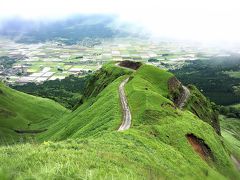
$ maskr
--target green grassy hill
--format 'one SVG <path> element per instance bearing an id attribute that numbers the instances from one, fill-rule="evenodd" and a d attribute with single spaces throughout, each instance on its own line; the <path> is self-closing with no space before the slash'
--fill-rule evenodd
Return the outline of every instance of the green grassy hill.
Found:
<path id="1" fill-rule="evenodd" d="M 98 136 L 103 133 L 117 130 L 121 123 L 121 109 L 119 101 L 118 87 L 121 82 L 127 75 L 132 73 L 133 71 L 118 67 L 113 63 L 111 63 L 106 65 L 99 71 L 92 75 L 87 84 L 84 95 L 84 103 L 73 112 L 49 127 L 49 131 L 40 135 L 40 139 L 43 140 L 48 139 L 56 141 L 57 140 L 63 140 L 69 138 L 74 138 L 94 136 Z"/>
<path id="2" fill-rule="evenodd" d="M 230 152 L 231 152 L 232 156 L 233 156 L 240 161 L 240 119 L 238 118 L 232 118 L 222 115 L 220 117 L 220 121 L 222 133 L 222 136 L 225 138 L 227 147 Z M 236 104 L 231 106 L 240 109 L 240 104 Z"/>
<path id="3" fill-rule="evenodd" d="M 188 87 L 191 93 L 190 97 L 187 102 L 186 107 L 186 108 L 197 116 L 204 121 L 211 125 L 219 135 L 221 134 L 220 129 L 220 125 L 218 117 L 219 115 L 216 105 L 208 100 L 196 87 L 192 85 L 188 85 Z"/>
<path id="4" fill-rule="evenodd" d="M 33 132 L 32 134 L 45 130 L 49 127 L 48 126 L 58 120 L 63 114 L 67 114 L 69 111 L 54 101 L 33 96 L 16 91 L 0 83 L 0 135 L 2 141 L 10 142 L 12 140 L 18 140 L 24 135 L 14 131 L 26 131 Z"/>
<path id="5" fill-rule="evenodd" d="M 0 147 L 0 178 L 13 179 L 65 179 L 69 178 L 76 179 L 238 179 L 240 175 L 230 158 L 230 152 L 224 139 L 216 133 L 215 127 L 210 122 L 212 118 L 208 115 L 204 116 L 204 112 L 214 112 L 213 106 L 207 106 L 205 110 L 203 105 L 198 109 L 199 117 L 188 108 L 193 101 L 189 101 L 185 108 L 181 110 L 177 108 L 172 100 L 172 96 L 169 90 L 169 81 L 174 75 L 170 73 L 148 65 L 143 65 L 135 71 L 115 66 L 115 64 L 107 64 L 93 76 L 88 86 L 84 101 L 75 111 L 64 116 L 48 126 L 48 130 L 38 135 L 39 142 Z M 132 115 L 132 123 L 130 129 L 122 132 L 116 131 L 122 122 L 122 114 L 118 88 L 121 82 L 130 76 L 130 80 L 126 85 L 125 90 Z"/>

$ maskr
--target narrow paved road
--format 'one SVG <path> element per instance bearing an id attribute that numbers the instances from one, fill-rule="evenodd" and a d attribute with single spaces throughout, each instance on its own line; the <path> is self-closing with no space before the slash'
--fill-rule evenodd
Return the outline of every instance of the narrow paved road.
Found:
<path id="1" fill-rule="evenodd" d="M 188 88 L 184 86 L 182 86 L 183 88 L 183 92 L 179 101 L 178 106 L 181 110 L 185 105 L 185 104 L 187 101 L 190 95 L 190 92 Z"/>
<path id="2" fill-rule="evenodd" d="M 119 94 L 122 108 L 123 114 L 123 118 L 122 123 L 118 130 L 119 131 L 121 131 L 129 129 L 131 124 L 131 114 L 130 109 L 128 105 L 127 98 L 125 94 L 124 88 L 126 83 L 128 82 L 129 78 L 128 78 L 121 82 L 121 83 L 119 87 Z"/>

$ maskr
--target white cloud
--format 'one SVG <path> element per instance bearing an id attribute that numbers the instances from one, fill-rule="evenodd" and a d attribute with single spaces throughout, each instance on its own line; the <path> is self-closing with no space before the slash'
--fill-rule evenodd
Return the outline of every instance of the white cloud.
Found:
<path id="1" fill-rule="evenodd" d="M 175 38 L 192 39 L 212 41 L 217 40 L 240 41 L 240 23 L 238 22 L 240 17 L 240 1 L 236 0 L 8 0 L 6 1 L 0 0 L 0 17 L 15 15 L 30 19 L 34 19 L 43 18 L 41 19 L 61 18 L 72 14 L 81 13 L 96 13 L 115 14 L 119 15 L 121 21 L 126 21 L 143 25 L 146 29 L 156 36 L 166 36 Z"/>
<path id="2" fill-rule="evenodd" d="M 73 14 L 78 13 L 109 13 L 111 12 L 110 7 L 114 7 L 114 1 L 110 0 L 55 0 L 4 0 L 0 0 L 0 15 L 5 16 L 15 15 L 30 19 L 41 18 L 49 17 L 50 18 L 56 18 Z"/>

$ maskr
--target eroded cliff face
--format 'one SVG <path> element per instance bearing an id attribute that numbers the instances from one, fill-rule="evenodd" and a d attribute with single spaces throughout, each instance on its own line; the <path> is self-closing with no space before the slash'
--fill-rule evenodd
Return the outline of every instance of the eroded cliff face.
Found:
<path id="1" fill-rule="evenodd" d="M 219 135 L 221 134 L 220 129 L 220 125 L 218 117 L 218 112 L 216 107 L 214 103 L 210 102 L 210 100 L 205 97 L 195 86 L 191 85 L 187 86 L 188 90 L 189 88 L 190 94 L 184 105 L 184 108 L 188 109 L 202 120 L 206 122 L 212 126 Z M 169 79 L 168 83 L 168 87 L 170 95 L 170 98 L 174 103 L 177 108 L 181 102 L 181 98 L 183 93 L 184 93 L 184 89 L 182 83 L 175 77 L 173 77 Z"/>
<path id="2" fill-rule="evenodd" d="M 183 92 L 183 88 L 181 83 L 175 76 L 171 78 L 168 81 L 168 87 L 170 95 L 170 99 L 173 101 L 176 106 L 178 106 L 180 99 L 181 95 Z"/>

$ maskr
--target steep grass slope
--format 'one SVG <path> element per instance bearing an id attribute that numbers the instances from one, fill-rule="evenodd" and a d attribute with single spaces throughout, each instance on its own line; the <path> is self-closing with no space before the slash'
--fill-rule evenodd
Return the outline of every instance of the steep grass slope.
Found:
<path id="1" fill-rule="evenodd" d="M 112 83 L 107 87 L 95 98 L 91 98 L 76 110 L 56 123 L 49 127 L 49 131 L 43 133 L 40 137 L 40 139 L 63 140 L 69 138 L 75 138 L 79 137 L 83 138 L 91 136 L 95 136 L 96 137 L 106 132 L 113 131 L 117 130 L 121 123 L 121 110 L 119 102 L 118 89 L 119 85 L 123 79 L 123 77 L 121 77 Z"/>
<path id="2" fill-rule="evenodd" d="M 92 75 L 87 83 L 84 94 L 84 98 L 87 99 L 97 96 L 101 91 L 116 79 L 121 76 L 125 75 L 130 74 L 133 72 L 131 69 L 126 69 L 120 68 L 114 64 L 116 64 L 116 62 L 112 62 L 103 66 L 103 68 Z"/>
<path id="3" fill-rule="evenodd" d="M 51 100 L 41 98 L 25 94 L 14 90 L 0 83 L 0 91 L 1 89 L 0 98 L 0 132 L 1 140 L 9 142 L 10 139 L 19 139 L 19 134 L 14 131 L 19 131 L 19 132 L 23 131 L 25 132 L 30 131 L 34 132 L 32 134 L 42 131 L 47 129 L 49 125 L 53 123 L 59 119 L 64 114 L 69 112 L 66 109 L 57 103 Z"/>
<path id="4" fill-rule="evenodd" d="M 227 147 L 231 153 L 231 155 L 235 157 L 238 162 L 240 162 L 240 119 L 236 118 L 229 118 L 225 116 L 221 115 L 220 117 L 220 121 L 222 133 L 222 135 L 224 138 L 226 142 Z M 237 105 L 232 105 L 235 107 L 240 109 L 240 104 L 235 104 Z"/>
<path id="5" fill-rule="evenodd" d="M 240 162 L 240 119 L 235 119 L 231 118 L 221 117 L 221 123 L 222 135 L 224 138 L 226 142 L 227 147 L 233 156 Z"/>
<path id="6" fill-rule="evenodd" d="M 188 87 L 191 93 L 190 97 L 187 102 L 185 107 L 201 119 L 211 125 L 220 136 L 220 125 L 218 117 L 219 114 L 217 110 L 217 106 L 205 97 L 196 87 L 192 85 L 188 85 Z"/>
<path id="7" fill-rule="evenodd" d="M 213 163 L 208 164 L 195 153 L 185 138 L 180 139 L 181 142 L 169 145 L 158 138 L 154 138 L 151 134 L 131 129 L 129 131 L 122 133 L 117 132 L 107 133 L 98 138 L 78 139 L 52 143 L 53 142 L 46 142 L 42 144 L 32 144 L 18 145 L 7 147 L 0 147 L 1 156 L 0 158 L 2 174 L 10 179 L 65 179 L 69 178 L 78 179 L 166 179 L 164 178 L 173 179 L 202 179 L 206 178 L 211 179 L 237 179 L 237 174 L 233 171 L 229 171 L 231 165 L 227 158 L 223 149 L 216 147 L 212 150 L 222 153 L 221 158 L 226 160 L 217 165 Z M 215 140 L 210 145 L 221 143 L 213 137 L 215 136 L 210 134 L 211 140 Z M 222 170 L 217 169 L 218 165 L 224 167 Z M 178 144 L 183 143 L 182 146 Z"/>
<path id="8" fill-rule="evenodd" d="M 1 167 L 0 176 L 12 179 L 64 179 L 68 178 L 79 179 L 199 179 L 238 179 L 239 175 L 230 158 L 228 150 L 224 148 L 222 138 L 217 134 L 212 126 L 203 119 L 201 119 L 187 109 L 179 110 L 171 100 L 171 95 L 168 88 L 168 80 L 174 76 L 172 74 L 152 66 L 143 65 L 134 72 L 125 74 L 123 69 L 112 64 L 102 68 L 113 68 L 123 72 L 121 76 L 118 76 L 114 79 L 107 77 L 112 81 L 104 88 L 98 88 L 101 84 L 101 77 L 97 78 L 98 83 L 94 82 L 93 91 L 97 88 L 96 94 L 85 99 L 85 102 L 73 112 L 50 126 L 48 131 L 44 132 L 39 138 L 44 140 L 48 139 L 52 140 L 37 144 L 22 144 L 9 147 L 0 147 L 0 161 Z M 126 86 L 125 90 L 132 115 L 132 124 L 129 130 L 121 132 L 116 131 L 122 121 L 122 116 L 118 90 L 118 85 L 129 75 L 130 79 Z M 107 80 L 102 78 L 104 82 Z"/>
<path id="9" fill-rule="evenodd" d="M 146 66 L 146 65 L 139 68 L 132 78 L 132 79 L 127 85 L 127 91 L 130 108 L 133 113 L 133 128 L 150 135 L 155 139 L 157 139 L 161 142 L 172 147 L 176 150 L 189 162 L 196 167 L 202 167 L 201 162 L 197 162 L 195 158 L 196 152 L 194 152 L 195 147 L 192 148 L 188 142 L 186 136 L 192 134 L 203 141 L 207 145 L 210 150 L 210 153 L 207 162 L 212 165 L 221 172 L 225 173 L 230 172 L 231 175 L 234 172 L 232 164 L 229 160 L 229 156 L 222 145 L 221 139 L 214 131 L 213 127 L 209 125 L 208 121 L 210 121 L 207 115 L 200 118 L 186 109 L 187 110 L 182 111 L 176 108 L 173 103 L 169 99 L 170 95 L 168 89 L 168 81 L 173 75 L 164 71 L 151 66 Z M 214 111 L 212 109 L 201 111 Z M 207 106 L 206 108 L 211 108 Z"/>
<path id="10" fill-rule="evenodd" d="M 84 94 L 84 103 L 73 112 L 49 127 L 49 131 L 40 135 L 40 139 L 63 140 L 69 138 L 96 136 L 99 136 L 99 134 L 103 134 L 104 132 L 115 131 L 121 123 L 121 112 L 119 96 L 118 91 L 118 87 L 126 75 L 124 74 L 131 74 L 132 71 L 118 67 L 113 63 L 107 64 L 99 71 L 90 78 Z"/>

